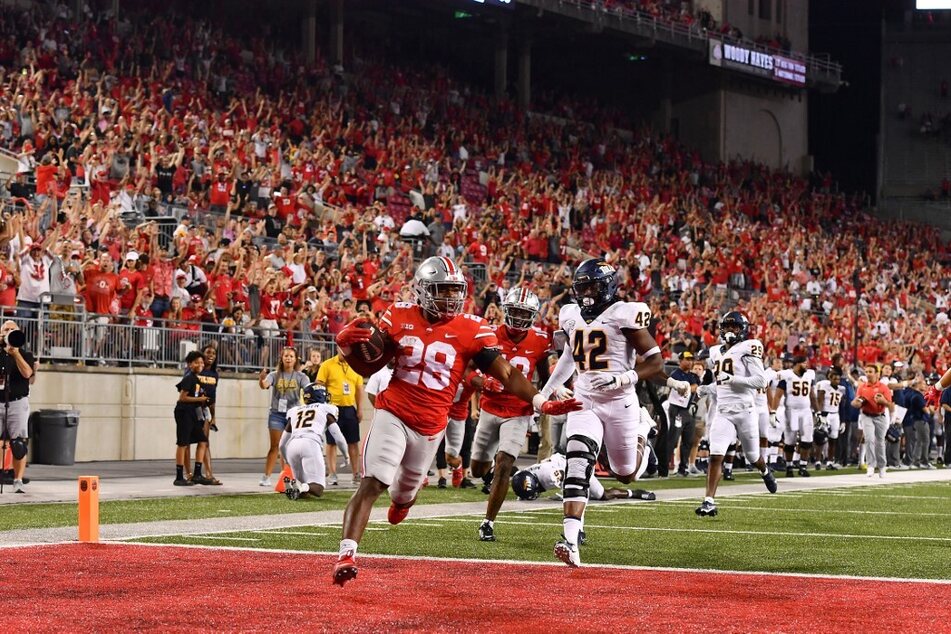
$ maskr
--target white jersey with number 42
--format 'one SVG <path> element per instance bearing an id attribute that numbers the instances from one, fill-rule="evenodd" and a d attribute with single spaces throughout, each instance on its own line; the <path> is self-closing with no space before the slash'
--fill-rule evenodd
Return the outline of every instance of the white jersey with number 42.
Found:
<path id="1" fill-rule="evenodd" d="M 578 375 L 575 384 L 575 392 L 585 396 L 615 398 L 633 393 L 634 385 L 606 394 L 591 389 L 586 374 L 593 371 L 617 374 L 634 368 L 636 361 L 636 353 L 622 330 L 639 330 L 647 328 L 651 321 L 651 310 L 646 304 L 637 302 L 617 302 L 607 307 L 602 313 L 588 323 L 582 315 L 578 304 L 568 304 L 562 307 L 559 317 L 559 328 L 567 335 L 567 348 L 572 355 Z"/>
<path id="2" fill-rule="evenodd" d="M 323 446 L 325 439 L 325 432 L 328 426 L 328 414 L 336 420 L 338 416 L 338 408 L 334 405 L 323 403 L 314 403 L 306 405 L 298 406 L 288 411 L 286 419 L 291 428 L 292 438 L 305 437 L 317 440 Z"/>

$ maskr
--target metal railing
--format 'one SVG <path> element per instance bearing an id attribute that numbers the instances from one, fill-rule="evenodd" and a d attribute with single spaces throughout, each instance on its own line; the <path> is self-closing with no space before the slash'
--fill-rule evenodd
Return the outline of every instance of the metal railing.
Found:
<path id="1" fill-rule="evenodd" d="M 218 323 L 196 322 L 170 322 L 156 319 L 145 322 L 135 318 L 87 313 L 80 307 L 54 306 L 34 310 L 0 309 L 0 319 L 14 319 L 27 336 L 26 345 L 42 363 L 128 367 L 180 368 L 188 352 L 201 349 L 210 344 L 215 346 L 218 352 L 217 362 L 220 370 L 240 372 L 257 372 L 263 367 L 275 367 L 284 347 L 292 344 L 304 359 L 310 347 L 318 349 L 324 359 L 337 353 L 333 334 L 273 330 L 256 327 L 224 328 Z"/>
<path id="2" fill-rule="evenodd" d="M 794 51 L 787 51 L 755 42 L 745 38 L 734 38 L 723 34 L 707 31 L 697 22 L 689 26 L 672 18 L 658 17 L 629 7 L 621 6 L 607 8 L 598 0 L 519 0 L 519 2 L 544 9 L 571 7 L 577 14 L 586 16 L 590 22 L 602 23 L 605 17 L 615 18 L 623 26 L 628 27 L 634 32 L 645 37 L 658 38 L 673 44 L 699 49 L 700 44 L 705 44 L 712 37 L 731 43 L 771 54 L 776 54 L 804 62 L 807 67 L 807 77 L 813 80 L 820 80 L 837 84 L 841 77 L 842 65 L 831 60 L 829 54 L 806 54 Z"/>

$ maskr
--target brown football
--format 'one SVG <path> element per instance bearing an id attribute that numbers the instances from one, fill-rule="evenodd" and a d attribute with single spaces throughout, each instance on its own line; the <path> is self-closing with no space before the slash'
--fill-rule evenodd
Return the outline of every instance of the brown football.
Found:
<path id="1" fill-rule="evenodd" d="M 357 325 L 362 328 L 370 329 L 372 333 L 370 339 L 353 345 L 347 359 L 351 366 L 359 373 L 364 376 L 369 376 L 372 367 L 380 364 L 381 360 L 388 355 L 388 338 L 375 326 L 369 322 L 362 322 Z"/>

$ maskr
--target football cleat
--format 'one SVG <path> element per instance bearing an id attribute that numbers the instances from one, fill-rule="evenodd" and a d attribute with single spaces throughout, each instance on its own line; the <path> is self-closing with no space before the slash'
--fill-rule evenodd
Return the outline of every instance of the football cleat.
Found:
<path id="1" fill-rule="evenodd" d="M 464 479 L 465 471 L 461 466 L 457 468 L 452 470 L 452 486 L 455 488 L 460 488 Z"/>
<path id="2" fill-rule="evenodd" d="M 811 477 L 810 473 L 807 466 L 805 465 L 801 465 L 798 470 L 799 475 L 802 477 Z"/>
<path id="3" fill-rule="evenodd" d="M 407 517 L 409 510 L 415 502 L 415 497 L 410 503 L 404 506 L 397 506 L 396 502 L 391 502 L 387 515 L 388 522 L 393 525 L 397 525 Z"/>
<path id="4" fill-rule="evenodd" d="M 446 478 L 442 477 L 440 477 L 437 484 L 437 488 L 442 489 L 446 489 L 447 487 L 447 482 Z"/>
<path id="5" fill-rule="evenodd" d="M 587 543 L 585 531 L 581 530 L 582 531 L 579 531 L 578 541 L 579 539 L 578 544 L 579 546 L 584 545 Z"/>
<path id="6" fill-rule="evenodd" d="M 488 520 L 484 520 L 481 524 L 478 530 L 479 536 L 480 541 L 488 542 L 492 542 L 496 540 L 494 533 L 493 525 Z"/>
<path id="7" fill-rule="evenodd" d="M 357 575 L 357 568 L 352 554 L 348 554 L 340 557 L 334 566 L 333 577 L 333 583 L 342 587 L 348 581 L 354 579 Z"/>
<path id="8" fill-rule="evenodd" d="M 297 500 L 300 496 L 300 492 L 295 479 L 286 476 L 283 478 L 284 490 L 285 496 L 290 500 Z"/>
<path id="9" fill-rule="evenodd" d="M 723 473 L 723 479 L 727 481 L 733 481 L 735 480 L 735 476 L 733 474 L 732 470 L 724 470 Z"/>
<path id="10" fill-rule="evenodd" d="M 715 503 L 708 500 L 704 500 L 701 505 L 701 506 L 696 509 L 695 512 L 698 516 L 707 517 L 707 516 L 711 517 L 716 516 L 718 512 Z"/>
<path id="11" fill-rule="evenodd" d="M 580 554 L 577 545 L 571 544 L 563 538 L 556 543 L 554 547 L 554 553 L 555 557 L 570 567 L 575 568 L 580 567 Z"/>
<path id="12" fill-rule="evenodd" d="M 766 487 L 770 493 L 776 493 L 778 488 L 776 479 L 771 469 L 768 466 L 765 473 L 761 474 Z"/>
<path id="13" fill-rule="evenodd" d="M 838 463 L 827 463 L 825 468 L 829 471 L 835 471 L 839 470 L 839 468 Z"/>
<path id="14" fill-rule="evenodd" d="M 472 489 L 477 488 L 473 482 L 467 478 L 463 478 L 459 486 L 463 489 Z"/>
<path id="15" fill-rule="evenodd" d="M 794 471 L 793 467 L 789 466 L 787 466 L 786 471 L 786 477 L 790 477 L 788 478 L 794 477 Z"/>
<path id="16" fill-rule="evenodd" d="M 653 491 L 649 491 L 641 489 L 633 489 L 630 496 L 631 498 L 649 501 L 653 501 L 656 500 L 656 495 Z"/>

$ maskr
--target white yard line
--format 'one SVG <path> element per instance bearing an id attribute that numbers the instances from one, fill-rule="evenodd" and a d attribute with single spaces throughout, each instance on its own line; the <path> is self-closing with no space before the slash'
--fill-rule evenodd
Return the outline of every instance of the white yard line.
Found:
<path id="1" fill-rule="evenodd" d="M 632 531 L 655 532 L 716 533 L 748 535 L 758 535 L 804 537 L 818 537 L 864 539 L 951 542 L 951 537 L 915 536 L 893 536 L 829 533 L 769 531 L 755 531 L 720 529 L 679 528 L 665 527 L 640 527 L 609 525 L 597 525 L 586 523 L 585 529 L 598 529 Z M 533 526 L 546 525 L 538 522 L 510 521 L 511 520 L 497 519 L 496 524 Z M 453 522 L 469 522 L 469 520 L 446 518 L 440 521 Z M 562 525 L 552 523 L 547 526 L 557 527 Z"/>
<path id="2" fill-rule="evenodd" d="M 743 575 L 769 577 L 844 580 L 925 584 L 951 585 L 951 579 L 902 578 L 898 577 L 869 577 L 854 575 L 841 575 L 711 569 L 639 566 L 617 564 L 582 564 L 583 568 L 596 569 L 671 572 L 682 573 Z M 370 554 L 360 553 L 358 559 L 377 559 L 419 561 L 472 563 L 477 565 L 526 566 L 555 567 L 571 572 L 563 563 L 543 561 L 513 561 L 490 559 L 437 557 L 431 556 Z M 295 554 L 305 556 L 321 555 L 335 558 L 338 552 L 319 552 L 282 549 L 186 544 L 164 544 L 135 542 L 129 543 L 118 542 L 109 545 L 120 547 L 176 548 L 268 553 Z"/>

